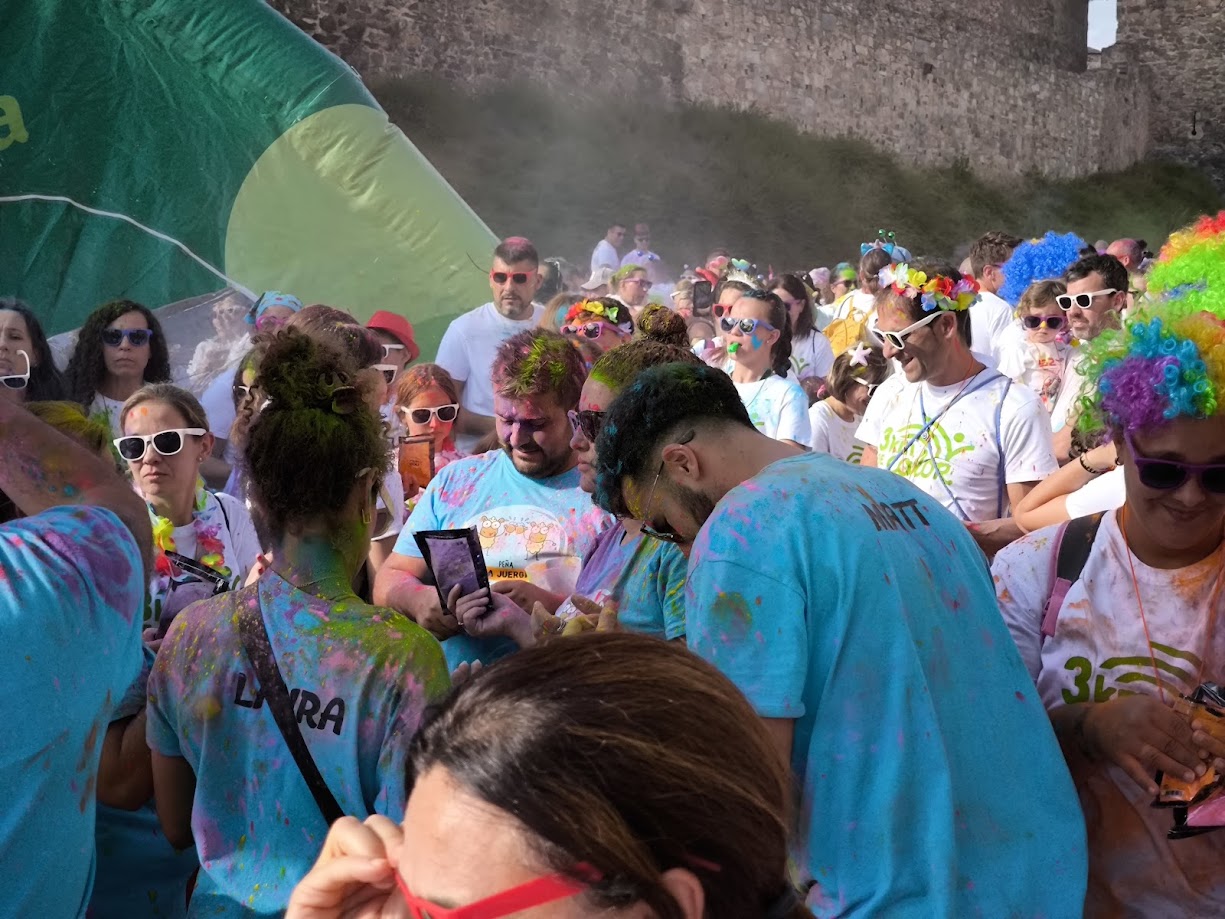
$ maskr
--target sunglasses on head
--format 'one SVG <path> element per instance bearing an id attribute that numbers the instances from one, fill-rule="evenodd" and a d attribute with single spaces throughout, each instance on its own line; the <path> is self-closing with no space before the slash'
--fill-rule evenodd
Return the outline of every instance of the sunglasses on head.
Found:
<path id="1" fill-rule="evenodd" d="M 500 285 L 505 284 L 508 280 L 517 285 L 527 284 L 531 274 L 527 272 L 515 272 L 511 273 L 496 271 L 492 271 L 489 276 L 493 282 Z"/>
<path id="2" fill-rule="evenodd" d="M 25 389 L 28 385 L 29 380 L 31 373 L 31 366 L 29 357 L 27 352 L 19 348 L 16 352 L 24 357 L 26 365 L 25 373 L 19 374 L 13 374 L 0 376 L 0 384 L 5 388 L 14 390 Z"/>
<path id="3" fill-rule="evenodd" d="M 1138 477 L 1141 484 L 1152 489 L 1165 491 L 1179 489 L 1191 476 L 1197 476 L 1204 491 L 1218 495 L 1225 494 L 1225 463 L 1211 464 L 1193 464 L 1170 460 L 1161 460 L 1145 457 L 1138 453 L 1130 433 L 1125 433 L 1125 440 L 1137 469 Z"/>
<path id="4" fill-rule="evenodd" d="M 1027 315 L 1022 318 L 1022 324 L 1024 328 L 1028 330 L 1049 329 L 1053 331 L 1061 329 L 1066 321 L 1062 315 L 1044 316 L 1039 316 Z"/>
<path id="5" fill-rule="evenodd" d="M 1110 288 L 1090 293 L 1082 293 L 1074 295 L 1066 294 L 1056 296 L 1057 305 L 1066 312 L 1075 306 L 1083 310 L 1091 307 L 1095 299 L 1102 296 L 1113 295 L 1119 292 L 1115 289 Z"/>
<path id="6" fill-rule="evenodd" d="M 586 440 L 591 443 L 595 442 L 602 428 L 605 413 L 601 411 L 590 410 L 572 411 L 567 412 L 572 429 L 576 433 L 581 433 Z"/>
<path id="7" fill-rule="evenodd" d="M 450 404 L 436 407 L 411 409 L 401 408 L 402 415 L 410 419 L 412 423 L 420 425 L 428 424 L 434 416 L 441 422 L 448 423 L 456 419 L 459 408 L 459 404 Z"/>
<path id="8" fill-rule="evenodd" d="M 397 366 L 388 364 L 372 364 L 371 368 L 381 373 L 385 381 L 389 385 L 393 383 L 397 374 L 399 369 Z"/>
<path id="9" fill-rule="evenodd" d="M 153 332 L 148 329 L 117 329 L 109 328 L 102 331 L 101 336 L 104 344 L 111 347 L 119 347 L 125 338 L 132 347 L 141 347 L 147 345 L 153 336 Z"/>
<path id="10" fill-rule="evenodd" d="M 467 905 L 456 907 L 442 907 L 412 893 L 402 875 L 396 870 L 395 880 L 400 893 L 404 898 L 411 919 L 503 919 L 537 907 L 576 896 L 589 888 L 589 884 L 573 880 L 565 875 L 556 874 L 535 879 Z M 600 876 L 592 869 L 579 865 L 579 869 L 591 875 L 593 884 Z"/>
<path id="11" fill-rule="evenodd" d="M 172 456 L 178 454 L 184 447 L 184 435 L 203 436 L 208 433 L 204 428 L 186 428 L 184 429 L 169 429 L 149 435 L 128 435 L 115 439 L 113 442 L 121 457 L 128 461 L 134 462 L 143 458 L 151 444 L 156 452 L 164 456 Z"/>
<path id="12" fill-rule="evenodd" d="M 895 349 L 899 351 L 904 350 L 907 338 L 923 327 L 929 325 L 945 313 L 937 310 L 931 313 L 922 319 L 899 331 L 884 331 L 876 328 L 875 333 Z"/>
<path id="13" fill-rule="evenodd" d="M 738 331 L 743 335 L 753 335 L 760 326 L 769 331 L 776 331 L 775 327 L 765 320 L 750 318 L 737 319 L 730 317 L 720 317 L 719 324 L 723 331 L 728 332 Z"/>

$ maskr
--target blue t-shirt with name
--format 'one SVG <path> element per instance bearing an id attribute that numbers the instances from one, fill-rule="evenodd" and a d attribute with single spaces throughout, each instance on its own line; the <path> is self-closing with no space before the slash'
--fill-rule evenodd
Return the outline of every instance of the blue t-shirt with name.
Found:
<path id="1" fill-rule="evenodd" d="M 595 545 L 600 534 L 613 524 L 613 517 L 594 505 L 589 495 L 581 490 L 577 468 L 549 478 L 536 479 L 520 474 L 504 451 L 498 450 L 449 463 L 428 485 L 395 544 L 395 553 L 413 558 L 423 558 L 413 536 L 416 532 L 475 527 L 492 582 L 519 578 L 556 593 L 570 594 L 577 580 L 583 559 Z M 478 660 L 487 664 L 515 650 L 515 644 L 507 639 L 477 639 L 462 633 L 442 643 L 449 667 Z"/>
<path id="2" fill-rule="evenodd" d="M 893 473 L 850 466 L 826 455 L 808 455 L 778 461 L 726 495 L 701 530 L 691 554 L 687 590 L 687 636 L 691 649 L 729 675 L 765 719 L 795 720 L 791 762 L 801 788 L 797 862 L 815 885 L 807 901 L 817 916 L 1079 916 L 1086 885 L 1085 831 L 1079 803 L 1048 718 L 1000 615 L 986 561 L 965 527 L 930 497 Z"/>
<path id="3" fill-rule="evenodd" d="M 618 523 L 601 535 L 595 548 L 584 561 L 574 593 L 600 604 L 617 610 L 619 629 L 669 640 L 683 637 L 685 633 L 684 608 L 684 590 L 687 561 L 678 547 L 670 543 L 637 535 L 629 536 L 622 524 Z M 563 618 L 570 618 L 580 612 L 568 598 L 556 612 Z"/>
<path id="4" fill-rule="evenodd" d="M 0 526 L 0 691 L 5 699 L 19 700 L 24 712 L 8 720 L 0 750 L 0 785 L 5 797 L 0 813 L 0 912 L 14 916 L 73 917 L 83 915 L 90 896 L 95 870 L 95 794 L 102 742 L 116 704 L 141 671 L 141 632 L 145 587 L 139 549 L 130 531 L 113 512 L 95 507 L 60 507 Z"/>
<path id="5" fill-rule="evenodd" d="M 305 594 L 271 571 L 254 586 L 190 605 L 172 622 L 149 679 L 148 740 L 153 752 L 187 760 L 197 779 L 190 826 L 202 866 L 189 915 L 240 916 L 284 911 L 292 891 L 318 856 L 328 828 L 261 694 L 253 667 L 248 663 L 236 625 L 238 604 L 261 611 L 282 677 L 291 694 L 301 733 L 328 787 L 344 812 L 361 819 L 378 812 L 398 822 L 404 817 L 406 751 L 428 705 L 439 700 L 449 688 L 449 676 L 437 640 L 405 617 L 361 603 L 355 598 L 331 600 Z"/>

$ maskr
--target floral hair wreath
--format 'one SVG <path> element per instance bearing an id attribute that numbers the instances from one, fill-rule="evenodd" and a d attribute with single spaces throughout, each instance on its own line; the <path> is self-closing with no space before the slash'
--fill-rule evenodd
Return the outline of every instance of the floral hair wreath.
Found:
<path id="1" fill-rule="evenodd" d="M 600 301 L 583 300 L 573 305 L 567 312 L 563 321 L 562 325 L 571 325 L 581 314 L 585 313 L 603 318 L 615 325 L 623 325 L 629 318 L 627 310 L 616 305 L 606 304 Z"/>
<path id="2" fill-rule="evenodd" d="M 938 275 L 929 278 L 923 271 L 916 271 L 904 263 L 885 267 L 878 275 L 882 287 L 891 287 L 895 293 L 912 299 L 919 298 L 924 312 L 931 312 L 935 310 L 960 312 L 969 309 L 979 298 L 979 288 L 974 279 L 967 277 L 955 282 L 949 277 Z"/>

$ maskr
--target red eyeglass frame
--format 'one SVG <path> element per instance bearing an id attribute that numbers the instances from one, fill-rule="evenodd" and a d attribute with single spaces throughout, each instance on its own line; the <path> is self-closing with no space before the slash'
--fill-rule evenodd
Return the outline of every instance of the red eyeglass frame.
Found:
<path id="1" fill-rule="evenodd" d="M 577 881 L 563 873 L 538 878 L 470 904 L 458 907 L 443 907 L 412 894 L 399 870 L 395 874 L 396 883 L 409 909 L 412 919 L 502 919 L 522 911 L 580 894 L 600 877 L 590 866 L 580 865 L 575 869 L 590 876 L 590 882 Z"/>

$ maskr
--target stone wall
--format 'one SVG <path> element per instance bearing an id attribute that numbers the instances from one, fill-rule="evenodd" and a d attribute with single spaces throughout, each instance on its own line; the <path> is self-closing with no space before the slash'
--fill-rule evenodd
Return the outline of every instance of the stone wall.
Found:
<path id="1" fill-rule="evenodd" d="M 1106 65 L 1121 69 L 1137 65 L 1144 79 L 1152 85 L 1153 103 L 1150 131 L 1156 152 L 1205 167 L 1225 185 L 1225 51 L 1225 4 L 1215 0 L 1118 0 L 1118 45 L 1106 54 Z"/>
<path id="2" fill-rule="evenodd" d="M 965 163 L 982 174 L 1004 176 L 1033 171 L 1063 177 L 1126 167 L 1144 156 L 1148 147 L 1148 94 L 1138 70 L 1114 69 L 1086 73 L 1087 0 L 879 0 L 870 6 L 849 0 L 454 0 L 275 0 L 274 5 L 371 79 L 428 73 L 476 90 L 511 81 L 533 82 L 559 93 L 626 96 L 667 104 L 686 101 L 759 111 L 817 133 L 860 137 L 918 164 Z"/>

